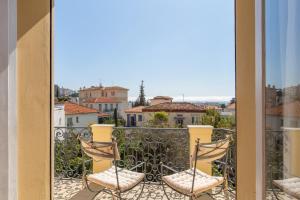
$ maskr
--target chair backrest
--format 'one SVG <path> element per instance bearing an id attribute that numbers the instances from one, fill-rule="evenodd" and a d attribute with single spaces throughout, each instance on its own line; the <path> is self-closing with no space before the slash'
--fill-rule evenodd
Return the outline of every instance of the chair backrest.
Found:
<path id="1" fill-rule="evenodd" d="M 81 143 L 82 150 L 83 150 L 85 154 L 92 158 L 96 160 L 120 160 L 120 157 L 116 141 L 114 140 L 116 139 L 112 139 L 112 142 L 102 142 L 88 141 L 81 137 L 79 139 Z"/>
<path id="2" fill-rule="evenodd" d="M 192 163 L 196 159 L 201 161 L 210 162 L 217 160 L 223 157 L 227 154 L 227 150 L 228 150 L 231 139 L 231 137 L 230 135 L 226 135 L 226 138 L 224 139 L 219 140 L 215 142 L 207 143 L 199 143 L 195 145 L 195 149 L 191 159 Z"/>

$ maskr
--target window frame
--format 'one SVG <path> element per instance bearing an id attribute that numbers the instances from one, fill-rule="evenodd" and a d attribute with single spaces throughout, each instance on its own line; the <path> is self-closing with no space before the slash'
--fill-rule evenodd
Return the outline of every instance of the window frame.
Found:
<path id="1" fill-rule="evenodd" d="M 36 108 L 41 111 L 33 119 L 40 118 L 38 127 L 34 127 L 22 122 L 17 122 L 24 128 L 22 134 L 27 133 L 30 127 L 32 133 L 35 137 L 30 137 L 27 139 L 22 135 L 18 134 L 18 151 L 22 157 L 18 162 L 18 184 L 17 192 L 23 200 L 39 200 L 40 196 L 46 200 L 50 200 L 53 177 L 53 165 L 52 158 L 54 158 L 53 150 L 52 119 L 53 115 L 52 111 L 53 107 L 53 75 L 52 32 L 53 20 L 52 22 L 54 4 L 52 0 L 48 0 L 30 1 L 30 7 L 20 0 L 17 0 L 18 8 L 17 13 L 15 16 L 18 20 L 18 45 L 22 45 L 26 46 L 31 44 L 31 50 L 24 50 L 27 48 L 17 48 L 18 58 L 18 62 L 17 67 L 23 65 L 37 70 L 27 70 L 26 75 L 18 72 L 18 90 L 12 89 L 17 92 L 18 105 L 25 105 L 16 112 L 24 119 L 32 117 L 28 111 Z M 238 134 L 237 141 L 237 199 L 264 199 L 264 190 L 263 157 L 262 149 L 263 145 L 263 130 L 263 115 L 262 103 L 264 100 L 262 82 L 264 82 L 263 75 L 264 71 L 263 64 L 263 48 L 264 39 L 262 35 L 263 31 L 263 24 L 262 20 L 264 3 L 263 5 L 263 0 L 235 0 L 236 32 L 236 85 L 237 107 L 237 132 L 242 134 Z M 33 87 L 38 92 L 32 91 L 32 97 L 41 98 L 40 92 L 46 91 L 49 96 L 47 100 L 42 98 L 42 102 L 37 105 L 27 104 L 27 100 L 21 98 L 26 88 Z M 32 138 L 39 143 L 42 148 L 39 152 L 33 152 L 33 154 L 24 154 L 27 152 L 32 152 L 32 145 L 29 145 L 28 140 Z M 45 165 L 39 165 L 39 169 L 33 173 L 28 173 L 32 162 L 42 163 Z M 33 75 L 38 75 L 39 79 L 34 80 L 29 78 Z M 29 181 L 33 183 L 35 188 L 24 184 Z M 32 56 L 32 52 L 37 52 L 39 56 Z M 46 119 L 44 113 L 48 114 Z M 18 129 L 17 133 L 22 133 Z M 9 107 L 10 111 L 14 109 Z M 42 24 L 44 28 L 40 28 Z M 26 37 L 22 36 L 26 33 Z M 48 103 L 51 99 L 52 103 Z M 41 134 L 40 130 L 44 130 Z"/>

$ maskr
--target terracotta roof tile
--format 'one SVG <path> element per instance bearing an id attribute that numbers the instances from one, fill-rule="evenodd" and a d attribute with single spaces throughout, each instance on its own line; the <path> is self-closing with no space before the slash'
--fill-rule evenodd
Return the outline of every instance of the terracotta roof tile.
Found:
<path id="1" fill-rule="evenodd" d="M 206 111 L 204 107 L 203 106 L 199 106 L 191 103 L 183 102 L 165 102 L 167 103 L 163 103 L 147 107 L 146 107 L 141 110 L 144 112 L 157 112 L 161 111 L 170 112 L 195 112 L 197 113 Z"/>
<path id="2" fill-rule="evenodd" d="M 65 114 L 68 115 L 81 114 L 98 113 L 98 111 L 94 109 L 93 109 L 83 106 L 73 103 L 69 102 L 65 102 L 64 105 Z"/>
<path id="3" fill-rule="evenodd" d="M 142 113 L 142 109 L 146 107 L 144 106 L 138 106 L 136 107 L 135 107 L 128 109 L 123 112 L 127 113 Z"/>

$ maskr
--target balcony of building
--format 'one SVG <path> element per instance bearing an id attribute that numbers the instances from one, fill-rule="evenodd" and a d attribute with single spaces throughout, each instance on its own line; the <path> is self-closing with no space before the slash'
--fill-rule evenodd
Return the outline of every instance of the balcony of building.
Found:
<path id="1" fill-rule="evenodd" d="M 235 131 L 226 129 L 214 129 L 209 126 L 190 126 L 187 128 L 152 128 L 148 127 L 132 128 L 123 127 L 113 128 L 111 134 L 108 130 L 113 126 L 101 125 L 95 125 L 97 128 L 84 127 L 80 128 L 64 127 L 55 128 L 55 167 L 54 190 L 54 200 L 71 199 L 81 199 L 82 192 L 84 188 L 82 182 L 82 175 L 83 171 L 82 162 L 83 157 L 79 142 L 77 138 L 80 136 L 92 140 L 97 140 L 113 136 L 117 139 L 121 160 L 118 166 L 128 168 L 147 160 L 146 175 L 146 183 L 141 198 L 149 200 L 160 199 L 168 199 L 164 194 L 161 182 L 161 176 L 171 174 L 171 171 L 162 173 L 160 164 L 163 163 L 179 171 L 189 169 L 190 165 L 190 152 L 194 145 L 195 138 L 201 138 L 203 142 L 214 141 L 224 137 L 229 134 L 235 138 Z M 234 200 L 236 184 L 235 139 L 230 144 L 227 163 L 229 167 L 229 198 Z M 223 167 L 216 162 L 211 163 L 202 163 L 198 165 L 201 170 L 209 174 L 217 176 L 222 174 Z M 91 173 L 100 171 L 105 169 L 110 161 L 103 160 L 98 162 L 95 161 L 88 167 Z M 139 195 L 141 186 L 138 186 L 123 195 L 123 199 L 134 199 Z M 167 188 L 166 191 L 171 199 L 189 199 L 179 193 Z M 100 193 L 96 199 L 112 199 L 111 195 Z M 224 193 L 220 192 L 215 198 L 220 199 L 224 199 Z M 221 186 L 214 189 L 217 192 L 221 191 Z"/>

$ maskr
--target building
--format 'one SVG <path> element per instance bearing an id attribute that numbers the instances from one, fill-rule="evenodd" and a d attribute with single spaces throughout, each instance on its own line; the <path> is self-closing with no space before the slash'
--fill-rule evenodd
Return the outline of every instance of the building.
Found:
<path id="1" fill-rule="evenodd" d="M 101 86 L 97 87 L 93 86 L 89 88 L 83 88 L 79 90 L 79 99 L 80 105 L 81 105 L 94 109 L 98 110 L 100 112 L 104 112 L 108 114 L 112 115 L 113 112 L 115 108 L 117 108 L 119 115 L 119 117 L 125 118 L 125 114 L 124 112 L 128 107 L 128 89 L 121 87 L 117 86 L 105 87 Z"/>
<path id="2" fill-rule="evenodd" d="M 283 104 L 269 108 L 266 108 L 266 129 L 278 131 L 282 130 L 283 127 L 294 128 L 300 127 L 300 101 L 293 101 L 286 104 Z"/>
<path id="3" fill-rule="evenodd" d="M 165 102 L 170 103 L 171 103 L 173 99 L 172 97 L 164 96 L 157 96 L 152 99 L 150 99 L 150 103 L 151 107 L 153 105 L 161 104 L 162 103 L 167 103 Z"/>
<path id="4" fill-rule="evenodd" d="M 128 108 L 128 104 L 124 102 L 122 102 L 113 98 L 103 97 L 99 98 L 92 98 L 84 100 L 83 99 L 82 105 L 89 108 L 98 110 L 99 112 L 103 112 L 108 114 L 112 116 L 115 108 L 116 110 L 117 108 L 119 117 L 124 118 L 125 118 L 124 111 L 124 110 Z"/>
<path id="5" fill-rule="evenodd" d="M 220 114 L 223 116 L 235 116 L 236 108 L 236 103 L 234 102 L 232 102 L 228 104 L 223 110 Z"/>
<path id="6" fill-rule="evenodd" d="M 65 121 L 65 117 L 64 104 L 57 103 L 56 105 L 55 103 L 54 112 L 54 119 L 53 124 L 54 122 L 54 127 L 65 127 L 66 125 Z"/>
<path id="7" fill-rule="evenodd" d="M 137 126 L 139 127 L 143 126 L 144 121 L 143 116 L 143 115 L 142 111 L 145 106 L 139 106 L 135 107 L 125 110 L 126 118 L 126 126 L 133 127 Z"/>
<path id="8" fill-rule="evenodd" d="M 68 102 L 64 102 L 64 103 L 55 105 L 54 114 L 54 127 L 70 127 L 68 126 L 77 127 L 86 127 L 92 124 L 97 124 L 99 121 L 99 114 L 97 110 L 82 106 L 75 103 Z"/>
<path id="9" fill-rule="evenodd" d="M 168 123 L 170 127 L 175 127 L 180 126 L 185 127 L 188 125 L 196 124 L 200 124 L 202 116 L 205 114 L 206 110 L 204 107 L 196 105 L 191 103 L 183 102 L 167 102 L 149 106 L 145 107 L 141 106 L 126 110 L 125 112 L 127 116 L 126 119 L 126 126 L 143 126 L 143 124 L 148 122 L 152 118 L 156 112 L 164 112 L 168 113 Z"/>

